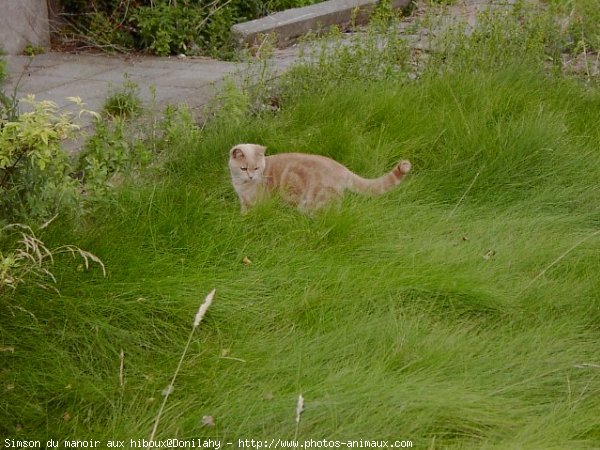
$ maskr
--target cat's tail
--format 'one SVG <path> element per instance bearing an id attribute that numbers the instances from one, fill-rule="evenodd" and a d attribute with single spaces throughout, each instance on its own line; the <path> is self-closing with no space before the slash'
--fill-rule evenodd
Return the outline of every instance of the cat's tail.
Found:
<path id="1" fill-rule="evenodd" d="M 348 189 L 354 192 L 372 195 L 378 195 L 389 191 L 399 184 L 410 170 L 411 168 L 411 164 L 408 160 L 403 160 L 390 172 L 376 179 L 365 179 L 353 173 L 350 178 Z"/>

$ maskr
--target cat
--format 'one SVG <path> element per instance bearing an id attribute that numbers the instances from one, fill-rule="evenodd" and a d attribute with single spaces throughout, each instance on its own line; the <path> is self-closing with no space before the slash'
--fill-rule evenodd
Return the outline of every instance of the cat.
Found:
<path id="1" fill-rule="evenodd" d="M 347 168 L 334 160 L 324 156 L 300 153 L 283 153 L 265 157 L 266 147 L 254 144 L 238 144 L 229 151 L 229 165 L 233 186 L 239 197 L 242 214 L 271 192 L 278 191 L 286 201 L 295 205 L 300 211 L 309 212 L 322 208 L 332 200 L 341 198 L 345 190 L 365 194 L 378 195 L 389 191 L 401 182 L 411 168 L 411 163 L 406 160 L 400 161 L 392 171 L 376 179 L 365 179 L 355 174 Z"/>

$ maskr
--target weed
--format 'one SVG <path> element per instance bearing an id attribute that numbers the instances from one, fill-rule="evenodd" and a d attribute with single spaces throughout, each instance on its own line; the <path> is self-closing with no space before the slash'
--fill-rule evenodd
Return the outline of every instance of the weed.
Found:
<path id="1" fill-rule="evenodd" d="M 30 43 L 28 43 L 25 47 L 23 51 L 24 54 L 28 56 L 33 57 L 37 55 L 45 53 L 46 49 L 43 47 L 34 45 Z"/>
<path id="2" fill-rule="evenodd" d="M 379 81 L 388 80 L 407 81 L 410 76 L 410 50 L 397 25 L 398 16 L 383 3 L 364 33 L 349 38 L 336 26 L 320 37 L 310 33 L 303 38 L 300 44 L 301 48 L 297 62 L 282 75 L 275 74 L 269 60 L 272 43 L 267 36 L 255 58 L 249 60 L 248 66 L 244 69 L 241 80 L 229 83 L 221 93 L 221 101 L 232 101 L 234 110 L 246 115 L 278 112 L 286 103 L 308 94 L 323 95 L 347 81 L 360 81 L 368 85 Z M 233 109 L 229 106 L 222 108 L 223 112 Z"/>
<path id="3" fill-rule="evenodd" d="M 469 66 L 474 70 L 479 70 L 484 63 L 495 67 L 510 66 L 518 63 L 540 67 L 552 56 L 556 56 L 562 44 L 558 30 L 558 24 L 554 16 L 521 1 L 509 6 L 488 7 L 478 13 L 475 26 L 469 27 L 460 22 L 452 26 L 436 25 L 443 30 L 429 42 L 436 62 L 430 65 L 436 70 L 441 66 L 454 70 L 458 65 Z"/>
<path id="4" fill-rule="evenodd" d="M 7 76 L 7 65 L 5 60 L 3 57 L 3 53 L 0 48 L 0 84 L 4 82 Z"/>
<path id="5" fill-rule="evenodd" d="M 62 31 L 66 39 L 70 33 L 86 45 L 108 50 L 116 50 L 125 51 L 132 48 L 146 50 L 158 55 L 164 55 L 184 53 L 188 55 L 205 54 L 213 56 L 232 57 L 234 53 L 230 36 L 231 26 L 236 22 L 253 19 L 283 9 L 308 5 L 316 0 L 274 0 L 266 2 L 247 2 L 235 0 L 202 2 L 198 0 L 186 0 L 175 2 L 164 0 L 129 2 L 111 0 L 102 4 L 84 2 L 77 0 L 61 0 L 66 10 L 65 17 L 69 23 L 68 31 Z"/>
<path id="6" fill-rule="evenodd" d="M 9 250 L 6 254 L 0 253 L 0 294 L 5 288 L 16 289 L 20 284 L 34 283 L 46 289 L 50 287 L 47 283 L 48 278 L 56 284 L 56 278 L 48 267 L 52 265 L 56 256 L 67 253 L 73 256 L 80 256 L 85 264 L 82 268 L 89 269 L 90 261 L 99 265 L 105 277 L 107 272 L 101 260 L 93 254 L 73 245 L 64 245 L 56 248 L 50 249 L 40 240 L 29 226 L 21 224 L 10 224 L 0 228 L 0 236 L 1 248 Z M 46 223 L 40 228 L 45 228 L 50 223 Z"/>
<path id="7" fill-rule="evenodd" d="M 76 172 L 80 174 L 86 194 L 95 202 L 100 202 L 112 199 L 115 188 L 119 186 L 125 178 L 132 176 L 150 163 L 152 153 L 143 141 L 136 141 L 132 140 L 127 130 L 127 123 L 120 119 L 116 119 L 109 123 L 97 121 L 95 125 L 95 132 L 87 141 L 83 149 L 77 158 Z"/>
<path id="8" fill-rule="evenodd" d="M 18 114 L 18 106 L 17 91 L 16 87 L 11 94 L 6 94 L 3 85 L 7 76 L 7 72 L 6 61 L 2 57 L 2 53 L 0 50 L 0 129 L 4 124 L 5 122 L 17 120 Z M 16 84 L 17 87 L 20 81 L 20 80 Z"/>
<path id="9" fill-rule="evenodd" d="M 102 108 L 104 112 L 110 116 L 125 119 L 130 119 L 140 114 L 142 110 L 142 102 L 139 95 L 139 86 L 125 75 L 125 79 L 122 85 L 118 88 L 112 88 Z"/>
<path id="10" fill-rule="evenodd" d="M 5 122 L 0 132 L 0 211 L 3 218 L 14 218 L 44 220 L 64 209 L 76 210 L 78 194 L 78 184 L 70 175 L 71 163 L 68 155 L 62 150 L 61 141 L 73 137 L 79 128 L 70 113 L 61 113 L 53 102 L 47 101 L 37 102 L 33 96 L 29 96 L 26 100 L 34 110 L 19 115 L 14 121 Z M 80 99 L 74 97 L 72 100 L 84 108 Z M 82 109 L 82 113 L 94 113 Z"/>
<path id="11" fill-rule="evenodd" d="M 248 112 L 250 107 L 250 96 L 248 92 L 236 84 L 234 79 L 229 78 L 225 80 L 224 84 L 220 92 L 216 95 L 208 106 L 206 110 L 208 117 L 216 124 L 220 123 L 228 126 L 232 123 L 239 124 L 246 121 L 248 116 Z"/>
<path id="12" fill-rule="evenodd" d="M 590 51 L 600 51 L 600 33 L 598 25 L 600 22 L 600 12 L 598 8 L 598 4 L 596 0 L 572 0 L 559 2 L 552 0 L 549 2 L 552 7 L 555 14 L 564 16 L 563 23 L 568 35 L 566 45 L 567 49 L 575 53 L 579 53 L 584 46 Z"/>
<path id="13" fill-rule="evenodd" d="M 183 361 L 188 350 L 194 333 L 200 324 L 212 302 L 216 291 L 214 288 L 205 298 L 198 310 L 195 317 L 192 329 L 188 337 L 188 339 L 182 353 L 177 366 L 170 383 L 164 391 L 164 398 L 158 413 L 155 419 L 153 428 L 149 440 L 154 442 L 161 417 L 168 399 L 174 389 L 174 385 L 181 368 Z"/>

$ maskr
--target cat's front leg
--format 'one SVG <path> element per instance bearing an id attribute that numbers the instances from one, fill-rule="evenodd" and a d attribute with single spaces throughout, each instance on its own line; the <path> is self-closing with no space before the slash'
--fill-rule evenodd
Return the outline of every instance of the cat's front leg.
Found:
<path id="1" fill-rule="evenodd" d="M 241 214 L 246 215 L 251 208 L 256 204 L 257 198 L 256 191 L 253 189 L 248 189 L 250 190 L 243 191 L 239 193 L 239 197 L 241 209 Z"/>

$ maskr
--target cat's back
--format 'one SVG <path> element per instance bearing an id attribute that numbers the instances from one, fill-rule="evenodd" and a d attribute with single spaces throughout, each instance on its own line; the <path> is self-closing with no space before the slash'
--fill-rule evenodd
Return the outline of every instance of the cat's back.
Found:
<path id="1" fill-rule="evenodd" d="M 305 167 L 311 169 L 322 168 L 332 170 L 347 170 L 343 165 L 332 159 L 321 155 L 302 153 L 281 153 L 266 157 L 267 166 L 271 166 L 272 169 L 297 168 Z"/>
<path id="2" fill-rule="evenodd" d="M 294 186 L 315 187 L 319 185 L 324 186 L 329 185 L 343 187 L 346 183 L 346 179 L 349 172 L 347 168 L 341 164 L 330 158 L 320 155 L 300 153 L 282 153 L 266 157 L 265 177 L 268 185 L 274 186 Z"/>

